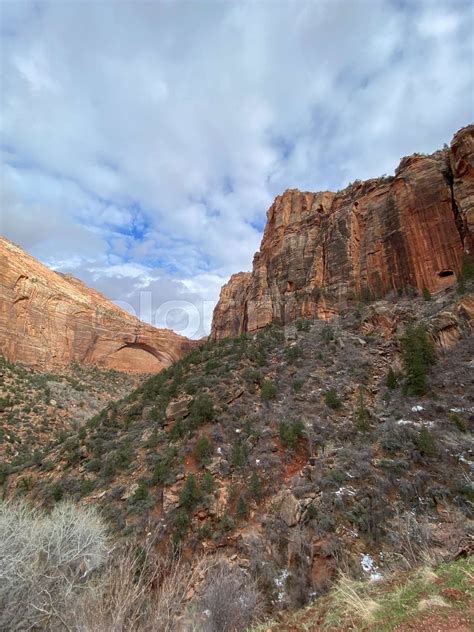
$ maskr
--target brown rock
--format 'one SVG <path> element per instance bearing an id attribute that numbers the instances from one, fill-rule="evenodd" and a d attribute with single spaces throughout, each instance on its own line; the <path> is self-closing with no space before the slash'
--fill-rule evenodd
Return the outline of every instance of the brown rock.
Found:
<path id="1" fill-rule="evenodd" d="M 426 288 L 433 294 L 455 283 L 462 265 L 463 253 L 472 247 L 472 230 L 474 222 L 474 125 L 461 130 L 455 135 L 450 149 L 441 150 L 429 156 L 415 155 L 402 159 L 394 176 L 357 182 L 338 193 L 325 192 L 315 193 L 290 190 L 277 197 L 267 214 L 267 223 L 259 252 L 254 257 L 252 272 L 234 275 L 224 287 L 214 312 L 211 336 L 216 339 L 259 329 L 271 322 L 286 324 L 299 317 L 329 318 L 353 301 L 366 297 L 381 297 L 391 292 Z"/>
<path id="2" fill-rule="evenodd" d="M 193 398 L 190 396 L 184 396 L 181 398 L 170 402 L 166 409 L 166 419 L 171 420 L 184 419 L 189 413 L 189 405 Z"/>
<path id="3" fill-rule="evenodd" d="M 8 240 L 0 237 L 0 352 L 10 361 L 23 363 L 41 370 L 55 370 L 73 362 L 95 365 L 102 368 L 146 373 L 159 371 L 178 359 L 196 343 L 169 330 L 155 328 L 128 314 L 96 291 L 89 288 L 77 279 L 51 271 Z"/>

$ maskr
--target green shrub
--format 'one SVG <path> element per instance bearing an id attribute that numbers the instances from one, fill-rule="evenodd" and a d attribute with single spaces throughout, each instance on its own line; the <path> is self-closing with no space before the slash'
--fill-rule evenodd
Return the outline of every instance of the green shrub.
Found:
<path id="1" fill-rule="evenodd" d="M 429 367 L 434 363 L 435 359 L 434 348 L 423 325 L 414 326 L 410 325 L 406 329 L 401 341 L 402 347 L 402 355 L 405 371 L 406 384 L 405 385 L 405 390 L 408 395 L 423 395 L 428 391 L 427 378 Z"/>
<path id="2" fill-rule="evenodd" d="M 196 458 L 198 462 L 201 466 L 207 462 L 208 462 L 214 450 L 213 445 L 209 438 L 205 436 L 201 436 L 197 442 L 194 452 Z"/>
<path id="3" fill-rule="evenodd" d="M 244 519 L 247 515 L 248 512 L 247 505 L 243 496 L 242 495 L 238 497 L 236 508 L 236 513 L 239 519 Z"/>
<path id="4" fill-rule="evenodd" d="M 210 494 L 215 490 L 216 486 L 215 480 L 214 479 L 211 473 L 206 471 L 202 477 L 201 486 L 202 491 L 206 494 Z"/>
<path id="5" fill-rule="evenodd" d="M 392 367 L 390 367 L 387 375 L 386 382 L 387 387 L 392 390 L 397 388 L 398 384 L 398 378 L 397 374 L 393 371 Z"/>
<path id="6" fill-rule="evenodd" d="M 322 330 L 321 335 L 322 341 L 326 343 L 326 344 L 334 340 L 335 336 L 333 328 L 328 324 L 325 324 Z"/>
<path id="7" fill-rule="evenodd" d="M 268 380 L 264 380 L 261 387 L 261 397 L 264 402 L 267 402 L 275 398 L 277 393 L 277 388 L 275 384 Z"/>
<path id="8" fill-rule="evenodd" d="M 197 427 L 214 419 L 215 412 L 212 398 L 208 395 L 200 395 L 193 400 L 190 411 L 189 420 L 192 427 Z"/>
<path id="9" fill-rule="evenodd" d="M 248 450 L 246 445 L 240 440 L 234 444 L 232 449 L 231 460 L 232 465 L 236 468 L 240 468 L 245 466 L 247 462 L 248 458 Z"/>
<path id="10" fill-rule="evenodd" d="M 285 355 L 287 362 L 291 364 L 294 363 L 303 356 L 303 350 L 300 346 L 296 345 L 295 345 L 285 349 Z"/>
<path id="11" fill-rule="evenodd" d="M 356 424 L 359 430 L 366 432 L 370 427 L 370 415 L 365 403 L 364 395 L 362 390 L 360 390 L 359 393 L 357 406 L 355 412 Z"/>
<path id="12" fill-rule="evenodd" d="M 298 378 L 294 380 L 292 384 L 292 390 L 296 393 L 298 393 L 302 388 L 304 384 L 304 380 Z"/>
<path id="13" fill-rule="evenodd" d="M 279 435 L 282 442 L 285 446 L 292 450 L 296 448 L 299 440 L 303 435 L 304 430 L 304 426 L 302 422 L 298 420 L 299 421 L 286 422 L 284 421 L 279 424 Z"/>
<path id="14" fill-rule="evenodd" d="M 327 406 L 333 409 L 338 409 L 342 407 L 342 403 L 335 389 L 331 387 L 325 394 L 324 399 Z"/>
<path id="15" fill-rule="evenodd" d="M 193 473 L 189 474 L 183 487 L 181 491 L 179 500 L 182 507 L 188 511 L 194 508 L 199 501 L 201 496 L 198 484 Z"/>
<path id="16" fill-rule="evenodd" d="M 431 294 L 428 288 L 426 287 L 424 287 L 422 291 L 422 295 L 424 300 L 426 301 L 430 301 L 431 299 Z"/>
<path id="17" fill-rule="evenodd" d="M 144 500 L 148 498 L 149 493 L 146 481 L 143 479 L 141 479 L 138 484 L 138 486 L 133 495 L 131 499 L 133 503 L 134 502 L 138 502 Z"/>
<path id="18" fill-rule="evenodd" d="M 262 384 L 263 378 L 261 372 L 256 369 L 252 368 L 249 367 L 244 370 L 243 375 L 244 379 L 249 382 L 260 385 Z"/>
<path id="19" fill-rule="evenodd" d="M 460 432 L 466 432 L 468 428 L 466 423 L 458 414 L 452 413 L 449 416 L 451 421 L 456 427 Z"/>
<path id="20" fill-rule="evenodd" d="M 254 500 L 258 502 L 261 498 L 262 494 L 262 484 L 260 479 L 256 471 L 253 471 L 251 477 L 249 485 L 249 492 L 251 496 Z"/>
<path id="21" fill-rule="evenodd" d="M 311 321 L 307 319 L 298 319 L 296 322 L 296 329 L 299 331 L 304 332 L 308 332 L 310 329 Z"/>
<path id="22" fill-rule="evenodd" d="M 417 446 L 421 454 L 428 456 L 435 456 L 437 453 L 436 442 L 434 437 L 426 426 L 423 425 L 417 438 Z"/>

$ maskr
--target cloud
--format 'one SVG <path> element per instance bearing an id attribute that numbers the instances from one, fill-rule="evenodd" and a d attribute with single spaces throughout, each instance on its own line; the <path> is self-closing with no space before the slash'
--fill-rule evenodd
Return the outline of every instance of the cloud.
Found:
<path id="1" fill-rule="evenodd" d="M 141 291 L 153 292 L 153 306 L 171 301 L 211 303 L 217 299 L 219 286 L 235 271 L 248 268 L 260 241 L 266 210 L 275 196 L 290 186 L 308 190 L 340 189 L 352 180 L 392 172 L 401 156 L 417 151 L 428 152 L 439 147 L 472 118 L 473 71 L 472 4 L 463 0 L 409 3 L 396 1 L 338 0 L 330 2 L 228 3 L 127 3 L 27 2 L 2 4 L 2 166 L 1 231 L 50 266 L 71 272 L 115 300 L 126 301 L 137 311 Z M 159 320 L 180 328 L 183 317 L 160 314 Z M 209 324 L 209 315 L 201 317 L 198 336 Z"/>

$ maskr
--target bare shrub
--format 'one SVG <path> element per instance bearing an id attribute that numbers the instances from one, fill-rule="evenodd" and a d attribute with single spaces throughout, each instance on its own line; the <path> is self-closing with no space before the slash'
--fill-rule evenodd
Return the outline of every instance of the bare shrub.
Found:
<path id="1" fill-rule="evenodd" d="M 198 605 L 202 615 L 200 629 L 206 632 L 239 632 L 244 630 L 263 613 L 263 599 L 253 579 L 239 567 L 231 566 L 222 560 L 208 572 L 200 601 Z"/>
<path id="2" fill-rule="evenodd" d="M 410 568 L 418 566 L 421 561 L 427 564 L 434 562 L 433 558 L 431 542 L 432 542 L 432 534 L 431 529 L 427 521 L 419 519 L 412 511 L 407 511 L 402 513 L 397 513 L 394 522 L 393 537 L 395 540 L 394 544 L 398 550 L 401 560 L 406 567 Z"/>
<path id="3" fill-rule="evenodd" d="M 68 503 L 59 504 L 49 515 L 40 514 L 22 502 L 0 503 L 0 630 L 46 629 L 52 630 L 69 628 L 65 614 L 71 611 L 80 593 L 85 590 L 89 576 L 104 564 L 107 557 L 107 541 L 105 525 L 92 508 L 80 508 Z"/>
<path id="4" fill-rule="evenodd" d="M 175 559 L 159 557 L 153 553 L 152 544 L 142 548 L 128 546 L 121 548 L 114 553 L 106 570 L 95 584 L 94 589 L 84 596 L 86 601 L 77 606 L 75 616 L 75 628 L 84 632 L 172 632 L 176 627 L 176 619 L 185 609 L 187 593 L 196 579 L 196 571 Z"/>

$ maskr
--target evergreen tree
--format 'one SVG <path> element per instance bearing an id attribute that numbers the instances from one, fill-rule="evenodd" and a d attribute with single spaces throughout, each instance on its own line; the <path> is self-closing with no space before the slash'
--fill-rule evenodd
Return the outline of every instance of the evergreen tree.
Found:
<path id="1" fill-rule="evenodd" d="M 428 389 L 427 378 L 429 367 L 434 363 L 435 359 L 434 348 L 423 325 L 414 326 L 410 324 L 407 328 L 401 341 L 402 345 L 402 355 L 404 364 L 406 381 L 405 390 L 408 395 L 422 395 L 426 393 Z"/>

